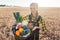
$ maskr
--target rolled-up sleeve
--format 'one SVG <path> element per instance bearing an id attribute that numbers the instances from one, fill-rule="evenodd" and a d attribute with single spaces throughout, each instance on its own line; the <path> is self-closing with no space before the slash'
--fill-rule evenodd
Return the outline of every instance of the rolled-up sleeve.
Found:
<path id="1" fill-rule="evenodd" d="M 47 29 L 46 28 L 45 22 L 41 17 L 40 24 L 42 24 L 42 29 L 43 31 Z"/>

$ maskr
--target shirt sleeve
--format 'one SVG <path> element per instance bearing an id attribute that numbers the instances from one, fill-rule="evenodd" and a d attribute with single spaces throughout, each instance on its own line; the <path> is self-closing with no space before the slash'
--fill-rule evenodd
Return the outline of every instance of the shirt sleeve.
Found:
<path id="1" fill-rule="evenodd" d="M 46 28 L 45 22 L 41 17 L 40 24 L 42 24 L 42 29 L 43 31 L 47 29 Z"/>
<path id="2" fill-rule="evenodd" d="M 23 16 L 22 20 L 26 20 L 29 21 L 28 17 L 29 19 L 28 15 L 24 17 Z"/>

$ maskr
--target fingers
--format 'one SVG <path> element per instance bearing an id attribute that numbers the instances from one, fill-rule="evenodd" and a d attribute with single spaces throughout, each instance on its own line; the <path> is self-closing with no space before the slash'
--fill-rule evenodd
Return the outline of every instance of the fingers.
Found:
<path id="1" fill-rule="evenodd" d="M 31 30 L 33 31 L 37 29 L 39 29 L 39 27 L 35 27 Z"/>

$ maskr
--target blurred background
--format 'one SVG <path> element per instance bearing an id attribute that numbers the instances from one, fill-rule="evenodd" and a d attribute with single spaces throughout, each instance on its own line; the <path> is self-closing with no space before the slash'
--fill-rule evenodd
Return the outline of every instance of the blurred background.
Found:
<path id="1" fill-rule="evenodd" d="M 24 16 L 28 15 L 30 12 L 29 5 L 33 2 L 38 3 L 39 7 L 38 11 L 39 13 L 39 15 L 41 15 L 45 21 L 47 28 L 49 31 L 47 31 L 48 35 L 49 36 L 43 35 L 45 34 L 40 34 L 40 40 L 60 40 L 60 0 L 0 0 L 0 40 L 15 40 L 14 36 L 11 29 L 12 29 L 12 25 L 14 24 L 15 20 L 13 14 L 13 12 L 20 12 L 21 15 Z M 41 33 L 42 33 L 42 32 L 41 31 Z"/>

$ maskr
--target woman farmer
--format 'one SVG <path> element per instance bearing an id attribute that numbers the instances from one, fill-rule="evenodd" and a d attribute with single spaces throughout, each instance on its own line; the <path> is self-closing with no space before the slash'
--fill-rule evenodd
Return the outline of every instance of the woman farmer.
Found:
<path id="1" fill-rule="evenodd" d="M 39 40 L 39 31 L 40 27 L 39 29 L 41 23 L 42 25 L 42 30 L 45 31 L 46 29 L 45 23 L 40 15 L 38 15 L 38 4 L 36 3 L 31 3 L 30 6 L 31 14 L 24 17 L 23 19 L 29 21 L 27 22 L 31 22 L 33 25 L 33 27 L 30 27 L 32 30 L 31 34 L 29 38 L 26 40 Z"/>

